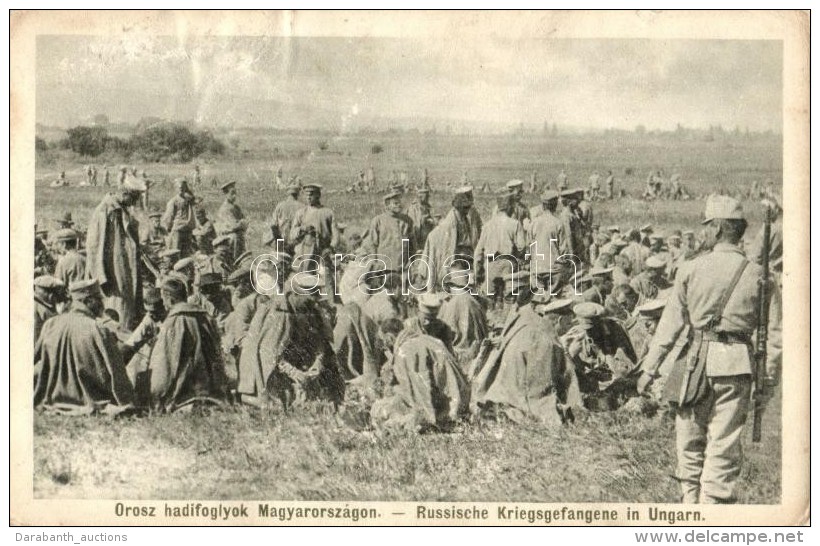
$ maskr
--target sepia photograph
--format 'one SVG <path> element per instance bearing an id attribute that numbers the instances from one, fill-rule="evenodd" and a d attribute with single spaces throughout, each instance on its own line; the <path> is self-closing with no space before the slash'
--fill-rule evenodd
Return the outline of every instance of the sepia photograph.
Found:
<path id="1" fill-rule="evenodd" d="M 800 525 L 809 523 L 809 375 L 808 248 L 809 14 L 800 11 L 286 12 L 19 11 L 11 13 L 11 525 Z"/>

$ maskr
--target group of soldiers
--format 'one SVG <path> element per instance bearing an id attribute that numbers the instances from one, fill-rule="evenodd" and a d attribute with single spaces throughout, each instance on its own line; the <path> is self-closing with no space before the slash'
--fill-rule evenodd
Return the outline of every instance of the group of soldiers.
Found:
<path id="1" fill-rule="evenodd" d="M 470 416 L 567 424 L 579 410 L 612 410 L 647 398 L 661 399 L 664 381 L 691 345 L 692 332 L 708 330 L 700 339 L 725 347 L 723 360 L 743 357 L 733 347 L 747 347 L 753 330 L 754 288 L 760 248 L 769 248 L 775 270 L 781 271 L 782 244 L 753 243 L 746 259 L 739 244 L 746 226 L 740 203 L 722 195 L 708 199 L 703 230 L 659 233 L 649 224 L 628 229 L 597 224 L 588 192 L 581 188 L 543 191 L 534 207 L 524 205 L 525 182 L 513 179 L 500 189 L 490 218 L 482 219 L 474 205 L 474 189 L 467 185 L 454 189 L 448 211 L 436 215 L 430 202 L 430 184 L 419 184 L 413 203 L 405 211 L 406 186 L 396 183 L 383 197 L 385 211 L 372 217 L 364 233 L 349 233 L 322 200 L 322 185 L 291 183 L 265 223 L 258 253 L 248 251 L 248 221 L 240 208 L 235 181 L 220 186 L 225 198 L 213 221 L 184 178 L 174 181 L 175 193 L 162 212 L 136 210 L 147 187 L 144 180 L 127 172 L 116 190 L 104 197 L 82 232 L 67 214 L 52 235 L 35 230 L 35 406 L 69 412 L 173 411 L 212 404 L 241 403 L 263 408 L 279 405 L 289 412 L 318 399 L 344 412 L 346 400 L 366 400 L 373 426 L 421 431 L 445 429 Z M 698 407 L 679 425 L 680 471 L 686 502 L 734 500 L 742 405 L 737 399 L 748 394 L 747 363 L 714 364 L 706 370 L 716 394 L 703 404 L 719 409 L 726 390 L 736 402 L 725 414 Z M 727 290 L 742 295 L 722 301 L 728 280 L 719 273 L 745 263 L 738 286 Z M 703 463 L 704 434 L 730 452 L 710 466 L 710 453 Z M 770 350 L 770 379 L 776 380 L 779 350 Z M 718 485 L 701 480 L 698 465 L 703 472 Z"/>

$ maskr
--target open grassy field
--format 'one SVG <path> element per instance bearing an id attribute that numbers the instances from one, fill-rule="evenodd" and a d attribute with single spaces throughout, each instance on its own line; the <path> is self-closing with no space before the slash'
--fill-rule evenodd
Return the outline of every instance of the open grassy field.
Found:
<path id="1" fill-rule="evenodd" d="M 37 414 L 34 419 L 34 485 L 36 497 L 82 498 L 423 500 L 675 502 L 679 496 L 674 474 L 674 423 L 666 416 L 646 417 L 625 412 L 582 415 L 574 425 L 559 430 L 492 422 L 469 423 L 448 434 L 384 436 L 374 431 L 353 429 L 318 407 L 313 411 L 292 415 L 241 408 L 220 411 L 117 420 Z M 393 169 L 404 169 L 416 180 L 420 168 L 428 168 L 435 191 L 431 199 L 437 212 L 445 212 L 451 195 L 442 185 L 460 179 L 463 171 L 477 189 L 487 180 L 497 189 L 512 177 L 528 180 L 532 170 L 553 181 L 560 168 L 565 168 L 573 185 L 584 185 L 592 171 L 612 169 L 629 196 L 639 194 L 649 170 L 663 168 L 667 176 L 678 171 L 691 194 L 701 195 L 722 189 L 742 193 L 755 181 L 781 184 L 782 156 L 779 141 L 688 142 L 658 139 L 621 140 L 602 138 L 378 137 L 383 153 L 370 155 L 373 140 L 359 137 L 329 139 L 327 151 L 317 149 L 322 137 L 295 136 L 281 139 L 243 136 L 234 157 L 201 165 L 205 187 L 197 190 L 213 215 L 222 199 L 219 191 L 210 187 L 211 178 L 238 180 L 239 204 L 250 219 L 249 247 L 258 249 L 262 225 L 284 193 L 273 190 L 273 172 L 282 163 L 285 175 L 298 174 L 304 182 L 320 182 L 326 187 L 324 200 L 351 229 L 363 229 L 381 209 L 381 195 L 345 194 L 359 170 L 372 164 L 380 181 Z M 776 503 L 780 500 L 780 396 L 775 398 L 764 420 L 764 443 L 752 446 L 746 437 L 747 457 L 741 478 L 741 502 Z M 82 227 L 107 188 L 48 188 L 62 169 L 74 184 L 82 179 L 82 163 L 56 160 L 38 166 L 36 174 L 36 220 L 49 228 L 63 211 L 72 211 Z M 629 197 L 594 205 L 597 222 L 628 227 L 650 222 L 663 229 L 698 228 L 703 201 L 648 203 Z M 135 164 L 156 180 L 192 174 L 193 165 Z M 151 189 L 152 205 L 161 209 L 172 191 L 166 186 Z M 762 214 L 755 203 L 746 202 L 754 234 Z M 493 197 L 478 193 L 477 206 L 486 218 Z M 538 198 L 527 194 L 526 203 L 535 204 Z"/>

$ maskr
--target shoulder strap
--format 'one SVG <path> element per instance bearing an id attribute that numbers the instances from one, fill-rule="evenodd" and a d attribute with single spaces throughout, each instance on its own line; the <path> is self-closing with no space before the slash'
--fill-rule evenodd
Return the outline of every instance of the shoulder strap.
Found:
<path id="1" fill-rule="evenodd" d="M 749 262 L 744 258 L 739 266 L 736 270 L 732 279 L 719 304 L 717 312 L 712 318 L 710 326 L 713 328 L 717 326 L 720 322 L 724 311 L 727 304 L 735 290 L 738 283 Z"/>

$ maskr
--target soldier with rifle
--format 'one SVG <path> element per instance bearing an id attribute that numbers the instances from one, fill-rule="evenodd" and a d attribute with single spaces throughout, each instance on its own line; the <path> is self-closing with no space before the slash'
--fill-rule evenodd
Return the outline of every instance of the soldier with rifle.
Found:
<path id="1" fill-rule="evenodd" d="M 707 199 L 704 222 L 711 251 L 696 258 L 678 276 L 645 358 L 644 373 L 638 382 L 638 391 L 643 393 L 657 376 L 658 369 L 680 334 L 689 325 L 688 347 L 673 367 L 665 386 L 664 396 L 676 406 L 677 477 L 682 487 L 682 503 L 732 503 L 737 501 L 736 483 L 741 471 L 742 452 L 741 439 L 754 387 L 755 428 L 759 434 L 760 413 L 776 379 L 759 371 L 765 364 L 769 277 L 765 262 L 762 267 L 749 261 L 739 246 L 747 225 L 740 202 L 728 196 L 714 195 Z M 752 337 L 757 332 L 757 354 L 753 354 Z"/>

